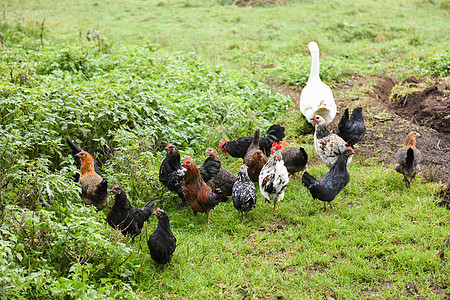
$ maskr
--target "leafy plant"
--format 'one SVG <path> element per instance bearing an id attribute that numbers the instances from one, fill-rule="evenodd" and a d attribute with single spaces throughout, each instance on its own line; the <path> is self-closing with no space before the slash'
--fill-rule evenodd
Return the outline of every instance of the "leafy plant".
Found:
<path id="1" fill-rule="evenodd" d="M 434 74 L 443 77 L 450 75 L 450 55 L 447 51 L 447 53 L 441 54 L 436 55 L 427 57 L 415 66 L 415 70 L 425 75 Z"/>

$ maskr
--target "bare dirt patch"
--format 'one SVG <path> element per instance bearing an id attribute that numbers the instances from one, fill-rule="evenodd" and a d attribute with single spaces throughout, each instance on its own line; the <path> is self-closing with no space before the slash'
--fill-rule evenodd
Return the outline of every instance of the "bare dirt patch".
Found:
<path id="1" fill-rule="evenodd" d="M 450 124 L 448 119 L 443 118 L 450 113 L 450 109 L 448 95 L 443 92 L 449 88 L 446 86 L 441 86 L 436 82 L 430 86 L 406 96 L 402 101 L 396 101 L 396 103 L 391 103 L 386 95 L 390 95 L 394 80 L 389 77 L 376 79 L 376 85 L 373 89 L 373 94 L 377 97 L 374 99 L 370 92 L 367 102 L 367 109 L 370 110 L 377 105 L 386 109 L 385 118 L 375 117 L 374 128 L 368 138 L 375 140 L 377 145 L 384 147 L 388 147 L 394 154 L 398 147 L 403 144 L 405 138 L 409 131 L 415 130 L 422 135 L 417 141 L 417 146 L 423 155 L 423 174 L 426 180 L 435 181 L 439 179 L 444 182 L 450 182 Z M 391 142 L 384 142 L 380 136 L 389 137 Z M 380 123 L 386 123 L 385 127 Z M 391 162 L 393 162 L 393 156 L 391 156 Z"/>
<path id="2" fill-rule="evenodd" d="M 446 86 L 439 86 L 437 83 L 417 91 L 403 96 L 396 95 L 394 103 L 389 103 L 389 99 L 385 99 L 383 94 L 383 100 L 388 102 L 392 107 L 393 110 L 400 116 L 414 123 L 432 128 L 443 133 L 450 133 L 450 119 L 445 117 L 450 116 L 450 94 L 444 93 L 444 90 L 449 90 L 450 88 Z M 404 84 L 412 88 L 420 88 L 419 85 L 414 77 L 410 77 L 405 80 Z"/>
<path id="3" fill-rule="evenodd" d="M 363 107 L 363 111 L 367 129 L 366 135 L 361 142 L 356 145 L 358 156 L 354 157 L 361 163 L 375 159 L 386 164 L 394 164 L 396 150 L 402 146 L 408 133 L 413 130 L 419 132 L 421 136 L 417 141 L 417 147 L 422 153 L 423 158 L 422 169 L 422 177 L 428 181 L 435 181 L 450 182 L 450 147 L 449 120 L 443 118 L 450 113 L 448 103 L 449 87 L 440 85 L 438 81 L 422 90 L 412 94 L 407 98 L 405 105 L 391 103 L 389 99 L 393 87 L 399 82 L 393 77 L 355 77 L 339 88 L 332 88 L 338 108 L 338 113 L 331 126 L 335 129 L 346 107 L 352 109 L 359 106 Z M 290 96 L 298 106 L 301 89 L 286 87 L 274 84 L 272 88 Z M 359 86 L 359 92 L 354 90 Z"/>

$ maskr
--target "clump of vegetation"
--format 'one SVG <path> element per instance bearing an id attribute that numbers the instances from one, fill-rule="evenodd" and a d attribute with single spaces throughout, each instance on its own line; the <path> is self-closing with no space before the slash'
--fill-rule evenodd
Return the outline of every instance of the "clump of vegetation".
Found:
<path id="1" fill-rule="evenodd" d="M 450 75 L 450 55 L 447 51 L 447 53 L 440 54 L 432 56 L 427 57 L 421 61 L 415 66 L 415 70 L 425 75 L 434 74 L 443 77 Z"/>
<path id="2" fill-rule="evenodd" d="M 416 92 L 422 91 L 424 87 L 419 85 L 415 85 L 411 86 L 407 83 L 405 84 L 395 84 L 391 91 L 391 93 L 389 97 L 389 101 L 393 104 L 397 104 L 403 101 L 404 101 L 405 97 Z"/>
<path id="3" fill-rule="evenodd" d="M 0 289 L 2 296 L 9 298 L 44 298 L 48 295 L 52 298 L 63 298 L 68 296 L 72 298 L 87 297 L 104 299 L 120 295 L 125 298 L 132 299 L 136 296 L 129 283 L 124 282 L 137 273 L 135 266 L 126 260 L 132 250 L 119 235 L 111 235 L 99 217 L 93 216 L 87 210 L 75 205 L 64 206 L 64 218 L 58 217 L 54 212 L 47 210 L 32 211 L 11 205 L 4 209 L 0 226 L 0 266 L 2 273 L 0 280 Z"/>
<path id="4" fill-rule="evenodd" d="M 171 54 L 155 50 L 151 45 L 118 48 L 111 54 L 98 53 L 96 43 L 68 44 L 59 44 L 43 49 L 30 49 L 25 52 L 12 45 L 21 41 L 9 41 L 12 47 L 5 48 L 0 60 L 0 68 L 12 71 L 2 73 L 0 100 L 0 111 L 3 117 L 0 123 L 3 134 L 0 138 L 2 169 L 11 182 L 17 181 L 9 177 L 9 170 L 30 170 L 25 165 L 36 160 L 43 162 L 45 173 L 68 165 L 61 148 L 67 136 L 83 141 L 83 146 L 89 149 L 99 147 L 114 148 L 120 146 L 120 138 L 127 134 L 137 140 L 147 138 L 155 149 L 172 141 L 182 148 L 189 147 L 200 150 L 206 142 L 217 143 L 222 138 L 246 133 L 258 125 L 263 129 L 271 126 L 270 121 L 290 106 L 290 99 L 280 94 L 273 94 L 267 86 L 241 74 L 215 66 L 209 66 L 192 53 L 177 53 Z M 23 61 L 26 61 L 27 83 L 14 79 L 23 71 Z M 5 198 L 9 199 L 17 197 L 15 193 Z M 23 167 L 17 164 L 23 160 Z"/>

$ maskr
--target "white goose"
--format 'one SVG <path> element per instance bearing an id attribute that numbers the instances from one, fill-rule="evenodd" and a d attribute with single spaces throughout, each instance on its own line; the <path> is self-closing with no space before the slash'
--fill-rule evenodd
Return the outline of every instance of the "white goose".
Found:
<path id="1" fill-rule="evenodd" d="M 311 59 L 312 59 L 309 79 L 306 85 L 301 92 L 300 101 L 300 110 L 309 122 L 314 126 L 313 119 L 314 115 L 321 115 L 325 120 L 327 125 L 332 122 L 336 115 L 337 108 L 330 87 L 321 81 L 319 74 L 319 49 L 316 42 L 311 42 L 307 45 L 311 53 Z"/>

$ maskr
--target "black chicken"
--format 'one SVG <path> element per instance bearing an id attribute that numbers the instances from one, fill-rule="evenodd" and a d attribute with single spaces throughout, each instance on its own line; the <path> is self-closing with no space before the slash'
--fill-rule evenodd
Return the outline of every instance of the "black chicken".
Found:
<path id="1" fill-rule="evenodd" d="M 165 264 L 170 262 L 176 247 L 176 239 L 171 231 L 168 213 L 159 208 L 154 213 L 158 218 L 158 223 L 157 227 L 153 233 L 151 234 L 147 243 L 149 248 L 152 259 L 158 264 Z"/>
<path id="2" fill-rule="evenodd" d="M 164 148 L 167 152 L 166 156 L 160 167 L 159 176 L 159 181 L 165 185 L 169 190 L 177 194 L 181 198 L 183 202 L 186 200 L 183 194 L 182 186 L 183 178 L 186 173 L 186 169 L 180 164 L 180 154 L 176 146 L 171 144 L 169 144 Z"/>
<path id="3" fill-rule="evenodd" d="M 339 122 L 338 127 L 337 135 L 341 137 L 347 144 L 347 145 L 352 147 L 362 139 L 366 132 L 366 127 L 365 125 L 361 107 L 356 107 L 349 118 L 349 112 L 348 107 L 345 111 L 342 117 Z"/>
<path id="4" fill-rule="evenodd" d="M 212 189 L 219 188 L 225 196 L 232 196 L 232 191 L 233 185 L 237 179 L 237 176 L 230 172 L 221 165 L 220 159 L 217 152 L 214 148 L 208 148 L 205 153 L 209 155 L 208 159 L 207 159 L 202 167 L 200 167 L 200 171 L 204 180 Z M 206 161 L 209 161 L 209 164 L 214 165 L 213 162 L 215 162 L 215 165 L 220 167 L 217 173 L 209 179 L 208 177 L 204 175 L 202 170 L 206 163 Z M 214 169 L 211 166 L 210 169 Z"/>
<path id="5" fill-rule="evenodd" d="M 153 213 L 154 208 L 153 207 L 155 203 L 160 201 L 156 199 L 150 201 L 141 209 L 131 205 L 128 199 L 126 192 L 116 184 L 116 185 L 109 191 L 115 195 L 115 202 L 107 216 L 107 223 L 113 228 L 121 231 L 123 235 L 130 235 L 134 238 L 135 236 L 140 234 L 144 223 Z"/>
<path id="6" fill-rule="evenodd" d="M 77 169 L 79 170 L 81 166 L 81 162 L 80 158 L 75 155 L 79 153 L 80 152 L 85 151 L 76 142 L 72 139 L 67 137 L 66 140 L 67 143 L 71 149 L 72 150 L 72 154 L 77 165 Z M 90 149 L 92 150 L 87 151 L 93 158 L 94 156 L 94 169 L 96 173 L 100 175 L 99 164 L 98 160 L 96 159 L 95 159 L 94 155 L 95 149 Z M 77 173 L 74 176 L 74 182 L 79 182 L 80 175 L 81 174 Z"/>
<path id="7" fill-rule="evenodd" d="M 234 207 L 239 211 L 242 212 L 242 217 L 244 218 L 247 212 L 251 211 L 256 207 L 257 199 L 256 187 L 248 175 L 247 170 L 247 165 L 242 165 L 239 171 L 236 182 L 234 184 L 232 190 L 232 195 Z"/>
<path id="8" fill-rule="evenodd" d="M 216 177 L 219 172 L 221 167 L 221 163 L 218 157 L 217 152 L 215 149 L 211 148 L 207 148 L 205 152 L 208 156 L 208 157 L 205 161 L 202 166 L 199 167 L 199 170 L 205 183 L 209 182 L 209 181 L 215 177 Z"/>
<path id="9" fill-rule="evenodd" d="M 253 138 L 252 136 L 245 136 L 228 142 L 225 140 L 222 141 L 219 147 L 225 154 L 229 154 L 233 157 L 244 158 L 251 143 Z M 270 126 L 265 136 L 261 137 L 259 143 L 259 147 L 267 157 L 271 155 L 271 149 L 273 142 L 279 143 L 285 136 L 285 128 L 277 124 Z"/>
<path id="10" fill-rule="evenodd" d="M 281 153 L 283 158 L 284 164 L 288 171 L 290 175 L 293 175 L 298 172 L 305 170 L 308 160 L 308 156 L 306 152 L 303 147 L 297 148 L 298 147 L 288 146 L 290 147 L 283 148 L 281 149 Z"/>
<path id="11" fill-rule="evenodd" d="M 347 162 L 348 158 L 354 154 L 354 150 L 349 146 L 339 157 L 336 163 L 323 177 L 318 180 L 311 175 L 307 172 L 304 173 L 302 177 L 302 183 L 307 187 L 311 194 L 314 199 L 318 199 L 324 202 L 324 210 L 326 211 L 327 208 L 326 203 L 329 202 L 331 208 L 333 208 L 331 202 L 345 186 L 349 183 L 350 179 L 350 175 L 347 170 Z"/>

